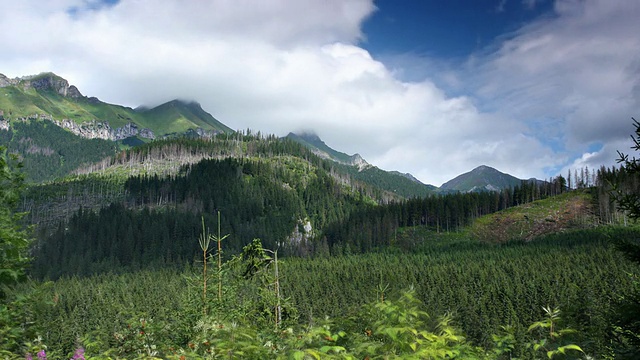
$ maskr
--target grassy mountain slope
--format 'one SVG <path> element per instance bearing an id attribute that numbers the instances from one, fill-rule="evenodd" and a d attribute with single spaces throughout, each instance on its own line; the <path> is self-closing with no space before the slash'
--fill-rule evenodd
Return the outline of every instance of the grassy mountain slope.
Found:
<path id="1" fill-rule="evenodd" d="M 80 124 L 96 120 L 100 122 L 108 122 L 112 128 L 117 128 L 131 122 L 142 128 L 147 128 L 151 130 L 158 136 L 169 134 L 184 133 L 191 129 L 201 128 L 208 131 L 231 132 L 233 131 L 203 110 L 197 103 L 175 100 L 150 109 L 139 111 L 126 107 L 105 103 L 96 98 L 83 96 L 74 86 L 70 86 L 66 80 L 52 73 L 44 73 L 36 76 L 17 79 L 8 79 L 0 74 L 0 109 L 3 113 L 3 118 L 12 120 L 29 117 L 35 114 L 46 115 L 58 121 L 68 119 Z"/>
<path id="2" fill-rule="evenodd" d="M 200 104 L 196 102 L 186 102 L 178 100 L 174 100 L 150 109 L 137 112 L 140 115 L 139 120 L 139 124 L 146 128 L 155 129 L 161 133 L 166 134 L 183 132 L 187 129 L 191 128 L 195 125 L 204 129 L 214 129 L 229 133 L 234 131 L 222 123 L 201 108 Z"/>

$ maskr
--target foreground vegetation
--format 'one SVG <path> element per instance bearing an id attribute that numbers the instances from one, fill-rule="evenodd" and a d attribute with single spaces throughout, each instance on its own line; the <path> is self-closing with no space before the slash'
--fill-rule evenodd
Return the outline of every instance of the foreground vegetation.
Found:
<path id="1" fill-rule="evenodd" d="M 620 350 L 624 344 L 615 343 L 612 321 L 617 301 L 629 295 L 633 286 L 630 274 L 638 274 L 638 268 L 628 261 L 622 261 L 611 243 L 611 238 L 635 238 L 640 231 L 627 228 L 604 228 L 552 236 L 529 243 L 516 242 L 497 245 L 476 243 L 463 234 L 438 234 L 419 228 L 407 228 L 398 235 L 420 239 L 419 249 L 410 254 L 391 248 L 379 253 L 310 259 L 292 258 L 279 261 L 278 275 L 274 274 L 274 259 L 259 246 L 223 264 L 219 273 L 214 256 L 209 265 L 209 290 L 203 303 L 202 263 L 180 270 L 149 270 L 123 274 L 106 274 L 87 278 L 67 277 L 52 283 L 30 283 L 19 289 L 3 314 L 5 320 L 16 326 L 1 335 L 14 341 L 9 349 L 18 353 L 27 351 L 24 340 L 40 339 L 41 345 L 32 342 L 30 350 L 46 344 L 49 358 L 69 356 L 81 345 L 88 355 L 119 358 L 154 356 L 165 358 L 177 357 L 227 356 L 231 358 L 263 358 L 290 357 L 354 358 L 396 356 L 435 358 L 535 358 L 537 352 L 527 345 L 546 338 L 545 352 L 569 344 L 579 344 L 587 354 L 601 358 Z M 550 333 L 530 329 L 531 324 L 547 324 L 558 316 L 556 308 L 562 309 L 563 326 L 576 330 L 559 341 Z M 222 285 L 220 298 L 216 286 L 220 279 Z M 275 293 L 276 279 L 281 296 Z"/>

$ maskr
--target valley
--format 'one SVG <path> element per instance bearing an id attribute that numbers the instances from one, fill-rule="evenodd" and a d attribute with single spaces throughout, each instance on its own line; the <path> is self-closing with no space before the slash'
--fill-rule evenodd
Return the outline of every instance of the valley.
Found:
<path id="1" fill-rule="evenodd" d="M 17 159 L 2 154 L 5 174 L 24 172 L 25 179 L 6 177 L 3 217 L 30 227 L 26 272 L 7 281 L 0 314 L 0 357 L 17 358 L 46 349 L 48 358 L 70 358 L 81 347 L 90 358 L 346 358 L 439 358 L 530 359 L 548 356 L 548 350 L 578 358 L 585 354 L 598 358 L 633 350 L 633 334 L 618 332 L 625 319 L 621 304 L 637 295 L 638 264 L 622 256 L 620 244 L 636 244 L 640 231 L 623 199 L 639 194 L 638 174 L 625 168 L 582 169 L 571 186 L 563 176 L 545 180 L 523 180 L 482 165 L 438 187 L 420 182 L 411 175 L 377 168 L 357 154 L 351 155 L 329 148 L 316 134 L 290 134 L 285 137 L 229 129 L 195 103 L 175 100 L 153 108 L 130 109 L 83 96 L 78 89 L 52 73 L 17 79 L 0 78 L 0 145 Z M 550 325 L 573 330 L 559 335 L 547 332 Z"/>

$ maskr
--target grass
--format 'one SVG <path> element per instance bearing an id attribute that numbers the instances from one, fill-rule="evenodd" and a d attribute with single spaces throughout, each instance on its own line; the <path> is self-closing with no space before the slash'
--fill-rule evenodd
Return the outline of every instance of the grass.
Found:
<path id="1" fill-rule="evenodd" d="M 556 196 L 509 208 L 499 212 L 481 217 L 475 221 L 470 230 L 472 235 L 479 240 L 490 242 L 505 242 L 511 240 L 531 240 L 537 237 L 552 233 L 573 229 L 593 226 L 597 222 L 592 210 L 592 196 L 585 190 L 576 190 Z"/>
<path id="2" fill-rule="evenodd" d="M 227 132 L 231 130 L 194 104 L 188 104 L 178 101 L 173 101 L 145 111 L 137 112 L 130 108 L 82 98 L 65 97 L 52 90 L 45 90 L 25 89 L 19 85 L 5 87 L 0 92 L 0 110 L 4 111 L 4 118 L 14 120 L 21 118 L 26 118 L 35 114 L 46 114 L 59 121 L 64 119 L 68 119 L 80 124 L 94 121 L 103 122 L 107 121 L 112 128 L 119 128 L 130 122 L 137 124 L 141 128 L 149 128 L 158 136 L 185 132 L 190 129 L 202 128 L 206 130 L 221 130 Z"/>

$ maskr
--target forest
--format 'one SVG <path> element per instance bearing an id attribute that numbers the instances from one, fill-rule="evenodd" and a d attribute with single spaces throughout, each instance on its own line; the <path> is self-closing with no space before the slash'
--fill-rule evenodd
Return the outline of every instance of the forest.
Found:
<path id="1" fill-rule="evenodd" d="M 15 159 L 3 152 L 2 176 L 3 269 L 7 269 L 0 300 L 0 356 L 6 358 L 45 357 L 50 359 L 211 358 L 373 359 L 378 358 L 437 359 L 636 358 L 638 354 L 637 312 L 640 295 L 637 243 L 640 233 L 635 221 L 639 180 L 635 162 L 621 156 L 621 167 L 577 171 L 545 181 L 525 181 L 515 187 L 496 192 L 448 193 L 408 198 L 363 181 L 293 141 L 246 132 L 208 139 L 169 139 L 145 144 L 78 169 L 74 175 L 40 185 L 26 184 Z M 21 231 L 22 221 L 38 225 Z"/>
<path id="2" fill-rule="evenodd" d="M 4 144 L 10 152 L 17 153 L 22 157 L 23 170 L 30 182 L 37 183 L 66 175 L 82 165 L 96 162 L 115 155 L 118 148 L 116 143 L 100 139 L 85 139 L 74 135 L 49 121 L 28 120 L 24 122 L 18 121 L 12 123 L 12 128 L 8 131 L 0 131 L 0 144 Z"/>

